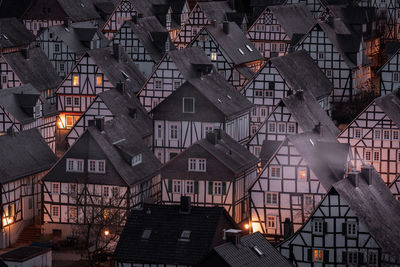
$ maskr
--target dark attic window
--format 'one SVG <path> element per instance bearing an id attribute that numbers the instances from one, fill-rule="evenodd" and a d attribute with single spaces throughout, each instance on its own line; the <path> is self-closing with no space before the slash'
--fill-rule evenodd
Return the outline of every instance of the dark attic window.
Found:
<path id="1" fill-rule="evenodd" d="M 191 97 L 183 97 L 183 113 L 194 113 L 195 111 L 195 98 Z"/>
<path id="2" fill-rule="evenodd" d="M 190 237 L 191 231 L 189 230 L 183 230 L 179 239 L 177 240 L 182 241 L 188 242 L 190 241 Z"/>
<path id="3" fill-rule="evenodd" d="M 152 230 L 150 229 L 145 229 L 142 234 L 141 239 L 144 240 L 148 240 L 150 238 Z"/>

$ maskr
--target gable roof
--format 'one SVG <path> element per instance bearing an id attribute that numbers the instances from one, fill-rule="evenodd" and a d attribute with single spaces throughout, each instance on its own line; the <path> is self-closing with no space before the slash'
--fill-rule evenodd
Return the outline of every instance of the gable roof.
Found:
<path id="1" fill-rule="evenodd" d="M 48 170 L 58 160 L 37 129 L 32 129 L 24 131 L 0 136 L 0 183 L 4 184 L 5 183 L 31 175 Z"/>
<path id="2" fill-rule="evenodd" d="M 22 83 L 26 84 L 30 83 L 34 87 L 41 92 L 48 89 L 52 89 L 57 87 L 61 81 L 61 78 L 57 74 L 53 66 L 45 54 L 40 47 L 35 47 L 27 50 L 29 55 L 28 57 L 23 55 L 22 51 L 8 54 L 3 54 L 4 59 L 10 66 Z"/>
<path id="3" fill-rule="evenodd" d="M 400 89 L 395 89 L 392 93 L 379 97 L 374 100 L 375 102 L 400 129 Z"/>
<path id="4" fill-rule="evenodd" d="M 0 20 L 0 48 L 16 47 L 25 46 L 29 44 L 34 38 L 34 36 L 31 32 L 27 30 L 25 26 L 15 18 L 4 18 Z"/>
<path id="5" fill-rule="evenodd" d="M 126 87 L 137 93 L 145 82 L 145 78 L 141 72 L 124 50 L 121 46 L 118 46 L 117 52 L 119 53 L 119 59 L 118 61 L 114 55 L 114 47 L 108 47 L 90 50 L 86 52 L 94 61 L 110 82 L 115 86 L 120 82 L 124 83 Z M 125 78 L 124 72 L 128 77 L 129 78 Z"/>
<path id="6" fill-rule="evenodd" d="M 317 177 L 324 188 L 328 191 L 334 183 L 338 181 L 344 177 L 349 151 L 350 149 L 349 144 L 339 143 L 335 137 L 327 137 L 315 131 L 292 135 L 288 135 L 287 139 L 294 145 L 296 149 L 305 160 L 307 164 Z"/>
<path id="7" fill-rule="evenodd" d="M 209 25 L 205 28 L 209 33 L 215 40 L 218 46 L 226 53 L 229 58 L 233 61 L 234 65 L 240 65 L 246 63 L 263 59 L 263 57 L 261 54 L 254 46 L 245 35 L 245 34 L 239 27 L 236 23 L 232 22 L 224 22 L 228 28 L 228 33 L 225 33 L 223 29 L 223 24 Z M 240 52 L 242 50 L 243 54 Z"/>
<path id="8" fill-rule="evenodd" d="M 281 57 L 274 57 L 269 60 L 277 69 L 279 73 L 292 90 L 296 91 L 299 90 L 308 90 L 318 99 L 330 95 L 333 89 L 333 85 L 315 62 L 306 51 L 303 50 L 299 51 L 293 52 Z"/>
<path id="9" fill-rule="evenodd" d="M 307 91 L 303 91 L 287 97 L 282 99 L 282 101 L 292 114 L 303 131 L 312 131 L 316 125 L 320 124 L 322 126 L 321 130 L 326 136 L 336 137 L 340 132 L 331 119 L 322 108 L 313 95 Z"/>
<path id="10" fill-rule="evenodd" d="M 19 262 L 25 262 L 31 259 L 51 251 L 51 248 L 40 247 L 32 246 L 23 246 L 11 250 L 7 252 L 0 255 L 0 259 L 4 261 Z"/>
<path id="11" fill-rule="evenodd" d="M 400 203 L 394 197 L 379 175 L 372 166 L 368 166 L 369 168 L 362 169 L 360 173 L 351 174 L 356 178 L 352 178 L 343 179 L 333 185 L 334 188 L 346 202 L 359 219 L 367 228 L 384 252 L 388 252 L 399 259 L 400 251 L 400 244 L 397 242 L 400 238 Z"/>
<path id="12" fill-rule="evenodd" d="M 285 257 L 281 255 L 281 253 L 270 244 L 260 232 L 257 232 L 252 234 L 246 235 L 240 238 L 240 243 L 236 245 L 231 242 L 227 242 L 219 246 L 214 248 L 213 250 L 228 266 L 237 267 L 246 266 L 251 267 L 264 266 L 287 267 L 292 266 Z M 263 254 L 260 255 L 256 252 L 255 247 Z"/>
<path id="13" fill-rule="evenodd" d="M 267 139 L 263 141 L 262 147 L 260 152 L 259 157 L 263 162 L 268 162 L 275 153 L 282 143 L 282 141 L 268 140 Z"/>
<path id="14" fill-rule="evenodd" d="M 123 116 L 120 116 L 104 124 L 104 131 L 100 131 L 95 127 L 89 127 L 87 131 L 81 135 L 78 139 L 43 179 L 47 181 L 70 182 L 82 182 L 94 184 L 125 185 L 131 186 L 150 179 L 156 175 L 161 164 L 158 160 L 144 143 L 142 137 L 137 133 L 137 129 L 133 126 L 134 122 Z M 75 158 L 90 159 L 97 159 L 105 157 L 101 159 L 107 159 L 112 166 L 106 167 L 106 173 L 102 174 L 76 173 L 78 172 L 69 173 L 65 171 L 65 159 L 71 157 Z M 142 162 L 134 166 L 131 166 L 132 157 L 142 154 Z M 119 175 L 120 179 L 118 180 L 115 175 Z"/>
<path id="15" fill-rule="evenodd" d="M 40 97 L 40 94 L 32 85 L 29 84 L 18 87 L 12 88 L 8 88 L 0 90 L 0 106 L 4 108 L 8 112 L 17 120 L 22 124 L 28 123 L 34 121 L 33 114 L 33 109 Z"/>
<path id="16" fill-rule="evenodd" d="M 300 4 L 296 4 L 279 6 L 273 6 L 269 7 L 274 16 L 278 21 L 281 25 L 285 32 L 291 40 L 295 34 L 303 34 L 307 33 L 315 22 L 315 20 L 311 12 L 304 3 Z"/>
<path id="17" fill-rule="evenodd" d="M 227 134 L 223 130 L 219 130 L 213 133 L 209 133 L 209 138 L 202 139 L 199 141 L 197 143 L 211 154 L 227 167 L 237 174 L 251 167 L 252 166 L 256 166 L 258 159 L 243 146 L 233 139 Z"/>
<path id="18" fill-rule="evenodd" d="M 222 239 L 222 228 L 231 228 L 236 226 L 232 219 L 223 207 L 199 207 L 195 206 L 191 207 L 190 213 L 181 213 L 179 205 L 157 205 L 145 204 L 142 210 L 132 209 L 113 255 L 114 260 L 121 262 L 134 262 L 172 264 L 195 265 L 211 250 L 213 246 L 219 244 L 218 239 Z M 189 241 L 179 241 L 183 230 L 190 231 Z M 149 238 L 145 240 L 141 237 L 146 229 L 151 231 Z"/>

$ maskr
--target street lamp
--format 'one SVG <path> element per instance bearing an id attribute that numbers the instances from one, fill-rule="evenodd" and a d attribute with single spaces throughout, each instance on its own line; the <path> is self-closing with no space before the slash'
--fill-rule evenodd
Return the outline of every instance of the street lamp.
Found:
<path id="1" fill-rule="evenodd" d="M 106 230 L 105 229 L 104 234 L 106 237 L 110 234 L 109 230 Z"/>

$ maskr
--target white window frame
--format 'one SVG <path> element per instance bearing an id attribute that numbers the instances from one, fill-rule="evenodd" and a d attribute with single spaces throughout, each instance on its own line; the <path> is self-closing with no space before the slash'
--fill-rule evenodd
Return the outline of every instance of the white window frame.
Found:
<path id="1" fill-rule="evenodd" d="M 217 181 L 213 182 L 213 195 L 216 195 L 221 196 L 223 194 L 222 189 L 223 189 L 222 182 L 220 181 Z"/>
<path id="2" fill-rule="evenodd" d="M 276 216 L 272 215 L 267 215 L 267 228 L 270 229 L 276 229 L 277 224 L 277 220 Z"/>
<path id="3" fill-rule="evenodd" d="M 391 131 L 388 129 L 383 129 L 382 132 L 382 140 L 391 140 Z M 384 135 L 387 134 L 387 136 Z"/>
<path id="4" fill-rule="evenodd" d="M 281 166 L 274 165 L 276 166 L 270 166 L 269 171 L 270 169 L 270 177 L 276 179 L 278 179 L 282 177 L 282 170 Z M 276 171 L 279 170 L 279 175 L 276 175 Z"/>
<path id="5" fill-rule="evenodd" d="M 279 202 L 279 198 L 278 198 L 279 196 L 277 192 L 266 192 L 266 199 L 265 201 L 266 205 L 271 206 L 277 206 Z"/>
<path id="6" fill-rule="evenodd" d="M 312 251 L 312 261 L 315 262 L 324 262 L 324 249 L 320 248 L 313 248 Z M 321 256 L 317 259 L 315 259 L 315 253 L 318 252 L 318 255 Z"/>
<path id="7" fill-rule="evenodd" d="M 324 223 L 323 219 L 313 219 L 312 222 L 312 233 L 316 235 L 323 235 L 324 233 Z"/>
<path id="8" fill-rule="evenodd" d="M 382 140 L 382 130 L 380 129 L 374 129 L 373 132 L 373 139 L 376 140 Z"/>
<path id="9" fill-rule="evenodd" d="M 169 136 L 171 140 L 177 140 L 178 138 L 178 125 L 176 124 L 170 124 L 169 127 Z"/>
<path id="10" fill-rule="evenodd" d="M 268 133 L 276 133 L 277 131 L 276 123 L 274 122 L 268 122 Z M 271 126 L 273 126 L 273 129 L 271 129 Z"/>
<path id="11" fill-rule="evenodd" d="M 73 106 L 76 107 L 80 107 L 80 102 L 81 104 L 80 97 L 73 97 Z M 78 100 L 78 103 L 75 101 Z"/>
<path id="12" fill-rule="evenodd" d="M 105 173 L 106 171 L 106 161 L 104 160 L 100 160 L 88 159 L 88 168 L 87 166 L 88 173 Z M 103 170 L 100 170 L 100 166 L 101 162 L 103 164 L 104 168 Z M 92 168 L 91 163 L 94 163 L 94 168 L 92 171 L 91 166 Z"/>
<path id="13" fill-rule="evenodd" d="M 193 97 L 182 97 L 182 112 L 185 113 L 191 113 L 191 114 L 195 113 L 195 98 Z M 193 111 L 185 111 L 185 100 L 187 99 L 191 99 L 193 101 L 192 110 Z"/>
<path id="14" fill-rule="evenodd" d="M 189 180 L 185 181 L 185 193 L 188 194 L 194 194 L 194 190 L 195 184 L 194 180 Z"/>
<path id="15" fill-rule="evenodd" d="M 182 192 L 182 184 L 181 180 L 173 180 L 172 183 L 172 193 L 179 194 Z"/>
<path id="16" fill-rule="evenodd" d="M 347 221 L 346 224 L 346 236 L 349 237 L 357 237 L 358 231 L 358 223 L 355 221 Z"/>
<path id="17" fill-rule="evenodd" d="M 277 132 L 281 134 L 286 133 L 286 123 L 283 123 L 281 122 L 277 124 Z M 281 132 L 281 128 L 283 129 Z"/>
<path id="18" fill-rule="evenodd" d="M 66 96 L 65 99 L 65 106 L 69 107 L 73 106 L 73 97 L 71 96 Z"/>
<path id="19" fill-rule="evenodd" d="M 360 128 L 354 128 L 354 138 L 357 139 L 361 139 L 362 137 L 362 129 Z"/>
<path id="20" fill-rule="evenodd" d="M 188 171 L 197 172 L 206 172 L 206 159 L 202 158 L 189 158 L 188 161 Z"/>
<path id="21" fill-rule="evenodd" d="M 380 151 L 375 150 L 373 151 L 372 152 L 372 161 L 377 162 L 379 162 L 381 159 Z M 375 156 L 378 155 L 377 157 Z"/>
<path id="22" fill-rule="evenodd" d="M 296 132 L 296 123 L 288 123 L 287 126 L 287 133 L 290 134 L 295 134 Z M 292 127 L 293 131 L 290 130 Z"/>
<path id="23" fill-rule="evenodd" d="M 66 171 L 69 172 L 83 172 L 84 170 L 84 161 L 83 159 L 79 159 L 67 158 L 66 161 Z M 71 167 L 70 163 L 71 165 L 72 163 L 72 168 L 69 167 Z"/>
<path id="24" fill-rule="evenodd" d="M 397 141 L 400 140 L 400 131 L 398 130 L 392 130 L 392 140 L 393 140 Z M 393 137 L 397 136 L 396 137 L 396 138 Z"/>

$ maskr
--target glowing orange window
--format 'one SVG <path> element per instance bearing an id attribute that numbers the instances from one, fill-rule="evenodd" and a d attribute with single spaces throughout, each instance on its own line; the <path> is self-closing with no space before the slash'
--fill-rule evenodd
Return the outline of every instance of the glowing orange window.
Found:
<path id="1" fill-rule="evenodd" d="M 79 86 L 79 76 L 78 75 L 74 75 L 73 78 L 73 86 Z"/>
<path id="2" fill-rule="evenodd" d="M 314 261 L 315 261 L 319 262 L 323 260 L 323 250 L 319 249 L 315 249 L 314 252 Z"/>
<path id="3" fill-rule="evenodd" d="M 96 85 L 98 86 L 102 86 L 102 78 L 99 74 L 97 77 L 96 75 Z"/>
<path id="4" fill-rule="evenodd" d="M 300 168 L 298 171 L 298 175 L 299 179 L 306 179 L 307 177 L 307 169 L 303 168 Z"/>

